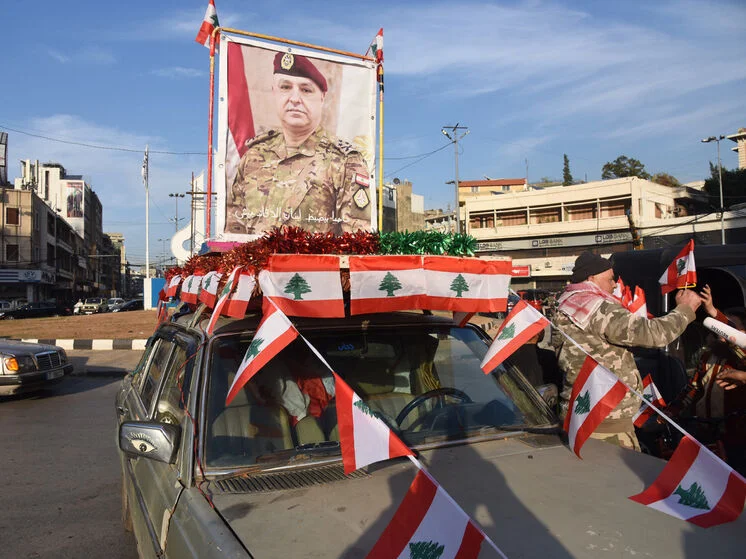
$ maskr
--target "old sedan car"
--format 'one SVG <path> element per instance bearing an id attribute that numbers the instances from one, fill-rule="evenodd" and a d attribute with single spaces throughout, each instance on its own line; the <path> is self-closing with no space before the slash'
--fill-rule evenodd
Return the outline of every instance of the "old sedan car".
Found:
<path id="1" fill-rule="evenodd" d="M 30 343 L 0 339 L 0 395 L 9 395 L 41 389 L 53 383 L 58 382 L 73 371 L 73 365 L 68 362 L 66 352 L 58 346 Z"/>
<path id="2" fill-rule="evenodd" d="M 12 310 L 0 311 L 0 319 L 10 320 L 13 319 L 36 318 L 45 317 L 66 316 L 72 313 L 71 309 L 65 305 L 57 303 L 53 302 L 37 302 L 27 303 Z"/>
<path id="3" fill-rule="evenodd" d="M 133 529 L 141 557 L 207 558 L 314 557 L 365 557 L 387 526 L 415 476 L 415 465 L 403 458 L 376 463 L 345 477 L 341 460 L 335 398 L 327 384 L 331 374 L 298 338 L 260 370 L 227 406 L 226 395 L 261 317 L 252 314 L 241 320 L 220 319 L 214 334 L 204 337 L 205 317 L 188 313 L 162 325 L 151 338 L 136 370 L 124 379 L 116 403 L 119 419 L 118 441 L 123 475 L 123 517 L 126 528 Z M 292 319 L 298 329 L 384 422 L 418 453 L 419 460 L 508 557 L 597 557 L 608 550 L 616 556 L 673 557 L 743 557 L 745 518 L 707 531 L 628 500 L 655 479 L 665 462 L 592 439 L 585 444 L 581 461 L 561 442 L 556 418 L 517 368 L 508 362 L 486 375 L 479 368 L 491 340 L 476 326 L 459 327 L 447 318 L 418 313 L 394 313 L 334 319 Z M 484 544 L 480 557 L 494 556 Z"/>

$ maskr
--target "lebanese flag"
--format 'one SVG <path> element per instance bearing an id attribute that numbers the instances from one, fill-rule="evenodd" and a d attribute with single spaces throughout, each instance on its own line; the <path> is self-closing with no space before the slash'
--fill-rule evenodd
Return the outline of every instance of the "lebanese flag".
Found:
<path id="1" fill-rule="evenodd" d="M 520 347 L 550 324 L 547 318 L 524 300 L 522 298 L 513 308 L 502 324 L 480 366 L 486 375 L 493 370 Z"/>
<path id="2" fill-rule="evenodd" d="M 210 38 L 213 31 L 219 24 L 214 0 L 209 0 L 209 4 L 207 8 L 200 28 L 195 40 L 206 47 L 210 49 Z"/>
<path id="3" fill-rule="evenodd" d="M 424 308 L 420 304 L 425 294 L 425 281 L 423 271 L 422 256 L 394 255 L 396 256 L 349 256 L 350 284 L 350 314 L 364 314 Z"/>
<path id="4" fill-rule="evenodd" d="M 201 302 L 205 303 L 208 307 L 213 308 L 215 305 L 217 297 L 217 293 L 219 282 L 222 277 L 222 273 L 211 271 L 206 274 L 203 278 L 198 298 Z"/>
<path id="5" fill-rule="evenodd" d="M 235 290 L 228 300 L 227 304 L 223 310 L 224 315 L 234 318 L 242 318 L 244 317 L 256 283 L 255 277 L 252 272 L 243 272 L 238 275 L 237 284 Z"/>
<path id="6" fill-rule="evenodd" d="M 648 318 L 648 314 L 644 290 L 640 286 L 636 286 L 633 298 L 626 306 L 626 307 L 631 313 L 644 318 Z"/>
<path id="7" fill-rule="evenodd" d="M 430 477 L 423 470 L 419 470 L 413 482 L 390 522 L 368 555 L 366 559 L 388 559 L 400 557 L 428 557 L 468 559 L 478 557 L 484 536 L 482 532 L 437 482 Z"/>
<path id="8" fill-rule="evenodd" d="M 194 274 L 187 277 L 183 284 L 180 296 L 182 301 L 191 304 L 196 304 L 203 276 L 198 274 Z"/>
<path id="9" fill-rule="evenodd" d="M 626 286 L 620 276 L 615 285 L 614 289 L 612 293 L 613 296 L 620 301 L 622 301 Z"/>
<path id="10" fill-rule="evenodd" d="M 168 312 L 167 303 L 163 300 L 159 298 L 157 305 L 157 326 L 164 322 L 168 320 Z"/>
<path id="11" fill-rule="evenodd" d="M 235 286 L 236 281 L 236 277 L 241 267 L 236 267 L 229 276 L 222 290 L 208 323 L 206 330 L 205 329 L 207 336 L 213 332 L 218 319 L 223 312 L 227 304 L 229 298 Z"/>
<path id="12" fill-rule="evenodd" d="M 346 475 L 369 464 L 397 457 L 414 455 L 413 453 L 401 440 L 368 406 L 339 375 L 334 373 L 337 408 L 337 417 L 344 470 Z"/>
<path id="13" fill-rule="evenodd" d="M 511 277 L 512 265 L 511 260 L 486 260 L 475 258 L 463 258 L 443 256 L 424 256 L 423 261 L 426 295 L 421 300 L 421 308 L 440 310 L 449 310 L 465 312 L 501 312 L 507 310 L 507 300 Z"/>
<path id="14" fill-rule="evenodd" d="M 264 295 L 272 297 L 273 301 L 286 315 L 323 318 L 344 317 L 344 308 L 342 287 L 340 275 L 340 257 L 335 255 L 321 255 L 275 254 L 270 256 L 267 267 L 259 273 L 259 283 Z"/>
<path id="15" fill-rule="evenodd" d="M 746 481 L 727 465 L 689 436 L 685 436 L 657 479 L 641 493 L 628 498 L 632 500 L 701 527 L 706 528 L 735 520 L 743 510 L 746 497 Z"/>
<path id="16" fill-rule="evenodd" d="M 166 295 L 169 297 L 175 297 L 180 283 L 182 279 L 182 275 L 176 275 L 172 277 L 169 283 Z"/>
<path id="17" fill-rule="evenodd" d="M 593 432 L 626 395 L 628 388 L 619 380 L 617 376 L 588 356 L 585 361 L 573 386 L 569 407 L 564 424 L 564 429 L 568 435 L 570 447 L 580 459 L 580 449 Z"/>
<path id="18" fill-rule="evenodd" d="M 263 317 L 240 365 L 239 366 L 226 398 L 226 407 L 235 396 L 254 375 L 267 363 L 295 339 L 299 334 L 293 325 L 277 306 L 266 296 L 263 302 Z"/>
<path id="19" fill-rule="evenodd" d="M 653 381 L 651 375 L 649 374 L 643 378 L 643 387 L 642 396 L 647 402 L 651 402 L 659 408 L 666 406 L 665 402 Z M 649 418 L 655 415 L 655 410 L 643 402 L 640 408 L 633 418 L 633 422 L 636 427 L 641 428 Z"/>
<path id="20" fill-rule="evenodd" d="M 695 287 L 697 279 L 694 255 L 694 241 L 692 238 L 668 267 L 659 280 L 661 287 L 662 294 L 666 294 L 677 289 L 691 287 Z"/>

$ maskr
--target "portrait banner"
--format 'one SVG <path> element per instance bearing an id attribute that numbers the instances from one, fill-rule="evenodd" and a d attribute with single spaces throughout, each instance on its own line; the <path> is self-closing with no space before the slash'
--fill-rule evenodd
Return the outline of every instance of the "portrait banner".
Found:
<path id="1" fill-rule="evenodd" d="M 340 233 L 374 229 L 377 223 L 375 181 L 376 71 L 374 62 L 221 35 L 218 110 L 218 150 L 215 162 L 216 223 L 215 240 L 246 241 L 256 238 L 275 226 L 297 226 L 312 232 Z"/>

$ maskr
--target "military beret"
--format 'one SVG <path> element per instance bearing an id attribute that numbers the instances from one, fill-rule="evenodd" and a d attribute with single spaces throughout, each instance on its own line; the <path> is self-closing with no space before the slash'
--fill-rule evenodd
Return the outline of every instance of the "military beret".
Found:
<path id="1" fill-rule="evenodd" d="M 578 256 L 570 279 L 571 283 L 577 283 L 586 281 L 590 276 L 599 274 L 612 268 L 611 262 L 607 259 L 587 251 L 585 251 Z"/>
<path id="2" fill-rule="evenodd" d="M 327 81 L 323 75 L 308 58 L 290 53 L 279 52 L 275 55 L 274 62 L 274 74 L 282 74 L 299 77 L 304 77 L 309 79 L 316 83 L 321 90 L 325 93 L 327 92 Z"/>

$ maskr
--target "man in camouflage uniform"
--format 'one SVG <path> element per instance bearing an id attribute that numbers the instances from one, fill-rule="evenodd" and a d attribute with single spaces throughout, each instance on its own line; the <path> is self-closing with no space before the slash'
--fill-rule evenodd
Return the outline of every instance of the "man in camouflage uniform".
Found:
<path id="1" fill-rule="evenodd" d="M 566 377 L 560 395 L 560 414 L 563 420 L 567 413 L 573 385 L 588 354 L 599 363 L 615 374 L 626 384 L 642 393 L 642 380 L 629 347 L 663 347 L 680 336 L 695 317 L 695 312 L 701 302 L 699 295 L 689 290 L 680 290 L 676 296 L 677 307 L 664 317 L 650 319 L 639 317 L 628 311 L 612 295 L 615 285 L 614 274 L 610 261 L 589 252 L 583 252 L 576 261 L 570 283 L 560 297 L 555 323 L 557 327 L 581 346 L 582 350 L 562 336 L 554 337 L 554 343 L 559 365 Z M 591 436 L 623 447 L 640 450 L 632 419 L 640 406 L 640 399 L 629 391 L 626 396 L 600 425 Z"/>
<path id="2" fill-rule="evenodd" d="M 241 158 L 236 176 L 228 195 L 226 231 L 231 233 L 258 234 L 274 226 L 295 225 L 312 231 L 341 233 L 371 228 L 371 208 L 368 167 L 362 155 L 350 144 L 332 137 L 320 126 L 327 87 L 326 79 L 307 57 L 279 52 L 274 58 L 273 93 L 282 131 L 270 130 L 246 142 L 247 149 Z"/>

